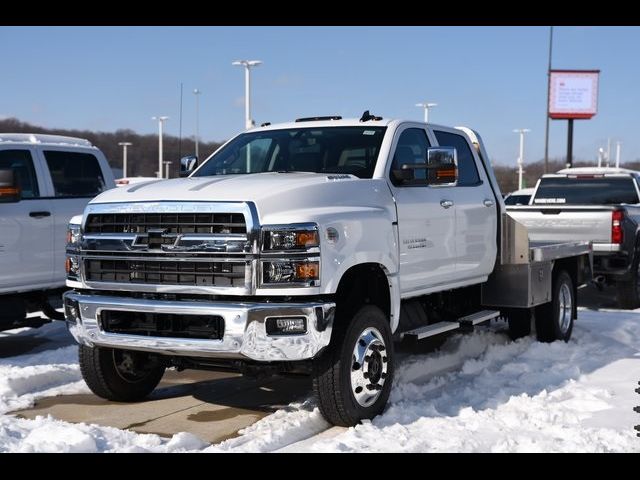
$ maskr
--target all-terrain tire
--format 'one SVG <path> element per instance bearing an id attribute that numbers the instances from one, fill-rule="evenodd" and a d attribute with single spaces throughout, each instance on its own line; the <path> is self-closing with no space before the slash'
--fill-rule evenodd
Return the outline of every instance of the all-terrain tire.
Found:
<path id="1" fill-rule="evenodd" d="M 561 270 L 553 277 L 552 292 L 552 301 L 536 307 L 535 314 L 535 319 L 537 339 L 542 342 L 552 342 L 556 340 L 561 340 L 568 342 L 571 336 L 574 322 L 573 315 L 573 309 L 575 308 L 576 302 L 572 279 L 566 271 Z"/>
<path id="2" fill-rule="evenodd" d="M 391 330 L 388 317 L 377 306 L 367 305 L 359 309 L 351 319 L 337 317 L 334 323 L 331 342 L 313 363 L 313 387 L 320 411 L 326 420 L 335 425 L 342 426 L 354 426 L 364 419 L 371 419 L 382 412 L 388 400 L 393 380 L 393 364 L 394 354 Z"/>
<path id="3" fill-rule="evenodd" d="M 102 398 L 113 401 L 126 402 L 132 402 L 142 400 L 154 390 L 162 378 L 165 368 L 157 359 L 143 352 L 137 352 L 99 347 L 91 347 L 79 345 L 79 362 L 82 375 L 85 381 L 93 393 Z"/>

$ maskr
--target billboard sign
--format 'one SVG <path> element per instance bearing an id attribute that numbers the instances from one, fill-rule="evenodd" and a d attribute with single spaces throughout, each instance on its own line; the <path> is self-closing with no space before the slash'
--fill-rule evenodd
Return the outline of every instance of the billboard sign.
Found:
<path id="1" fill-rule="evenodd" d="M 548 113 L 550 118 L 555 119 L 591 119 L 597 112 L 599 70 L 550 70 L 550 76 Z"/>

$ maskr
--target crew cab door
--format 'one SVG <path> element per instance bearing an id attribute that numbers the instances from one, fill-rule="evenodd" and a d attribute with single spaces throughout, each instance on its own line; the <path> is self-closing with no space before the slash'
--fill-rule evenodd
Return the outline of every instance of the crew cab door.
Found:
<path id="1" fill-rule="evenodd" d="M 46 198 L 47 193 L 43 178 L 42 166 L 32 147 L 8 147 L 0 150 L 0 169 L 9 169 L 13 170 L 21 190 L 21 197 L 19 201 L 10 203 L 0 203 L 0 293 L 31 290 L 46 286 L 52 282 L 54 247 L 52 231 L 53 219 L 51 200 Z"/>
<path id="2" fill-rule="evenodd" d="M 448 146 L 456 148 L 458 163 L 458 183 L 449 193 L 455 205 L 456 213 L 455 239 L 456 249 L 456 278 L 460 281 L 476 283 L 484 280 L 493 270 L 497 253 L 497 230 L 498 207 L 488 178 L 475 149 L 470 143 L 464 133 L 456 129 L 437 127 L 433 131 L 439 146 Z"/>
<path id="3" fill-rule="evenodd" d="M 107 188 L 107 185 L 113 185 L 113 180 L 110 172 L 106 172 L 102 164 L 106 162 L 100 154 L 91 150 L 74 151 L 64 147 L 48 146 L 39 151 L 46 173 L 45 177 L 49 184 L 53 199 L 52 203 L 54 212 L 52 231 L 50 235 L 53 239 L 55 251 L 53 257 L 53 281 L 64 283 L 66 277 L 65 266 L 65 257 L 66 235 L 68 223 L 73 216 L 82 214 L 88 202 Z"/>
<path id="4" fill-rule="evenodd" d="M 403 164 L 426 163 L 427 148 L 432 144 L 425 129 L 419 125 L 407 124 L 397 130 L 393 141 L 389 174 L 390 184 L 396 203 L 398 222 L 400 261 L 400 287 L 403 294 L 419 294 L 437 285 L 450 283 L 455 277 L 455 206 L 451 205 L 452 189 L 445 187 L 431 187 L 425 183 L 408 185 L 396 179 L 392 170 L 400 170 Z M 426 178 L 426 170 L 416 170 L 416 175 Z"/>

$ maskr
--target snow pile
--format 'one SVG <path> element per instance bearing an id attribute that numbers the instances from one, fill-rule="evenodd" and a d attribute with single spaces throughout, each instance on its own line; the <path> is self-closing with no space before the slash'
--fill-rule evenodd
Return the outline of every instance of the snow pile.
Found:
<path id="1" fill-rule="evenodd" d="M 47 396 L 66 395 L 90 392 L 82 378 L 77 361 L 77 347 L 69 336 L 67 346 L 42 352 L 0 359 L 0 452 L 168 452 L 201 450 L 209 445 L 192 434 L 179 432 L 169 440 L 152 434 L 145 435 L 103 426 L 70 423 L 57 420 L 50 416 L 39 416 L 33 420 L 14 417 L 5 413 L 30 407 L 36 399 Z M 52 323 L 37 330 L 21 329 L 0 333 L 0 338 L 14 335 L 31 336 L 68 337 L 63 323 Z"/>
<path id="2" fill-rule="evenodd" d="M 67 423 L 45 416 L 29 421 L 1 413 L 27 407 L 38 397 L 87 391 L 78 369 L 75 345 L 0 360 L 0 451 L 82 452 L 269 451 L 319 451 L 342 452 L 356 451 L 449 452 L 567 452 L 572 451 L 607 452 L 640 452 L 640 442 L 633 429 L 639 419 L 633 408 L 639 400 L 634 390 L 640 377 L 640 312 L 581 310 L 571 343 L 540 344 L 529 337 L 513 342 L 497 330 L 499 325 L 470 334 L 451 337 L 439 351 L 425 355 L 405 356 L 399 364 L 388 407 L 383 415 L 354 428 L 329 428 L 311 399 L 294 403 L 240 431 L 239 436 L 215 445 L 208 445 L 190 433 L 178 433 L 170 439 L 93 425 Z"/>

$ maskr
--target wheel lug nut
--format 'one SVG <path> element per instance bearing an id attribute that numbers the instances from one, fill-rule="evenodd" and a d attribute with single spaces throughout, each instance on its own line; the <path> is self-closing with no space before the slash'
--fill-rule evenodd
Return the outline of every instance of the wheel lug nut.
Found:
<path id="1" fill-rule="evenodd" d="M 364 358 L 364 360 L 368 362 L 369 361 L 371 360 L 371 356 L 370 355 L 366 355 Z"/>
<path id="2" fill-rule="evenodd" d="M 356 362 L 354 362 L 353 367 L 352 365 L 353 370 L 359 370 L 361 367 L 360 363 Z"/>
<path id="3" fill-rule="evenodd" d="M 382 357 L 382 360 L 385 364 L 387 361 L 387 357 Z"/>
<path id="4" fill-rule="evenodd" d="M 366 384 L 366 388 L 369 390 L 373 390 L 376 389 L 376 386 L 372 384 L 368 384 L 367 386 Z"/>
<path id="5" fill-rule="evenodd" d="M 364 378 L 366 379 L 370 377 L 370 374 L 368 372 L 364 372 L 363 375 Z"/>
<path id="6" fill-rule="evenodd" d="M 381 378 L 385 378 L 387 377 L 387 373 L 383 372 L 381 374 Z"/>

